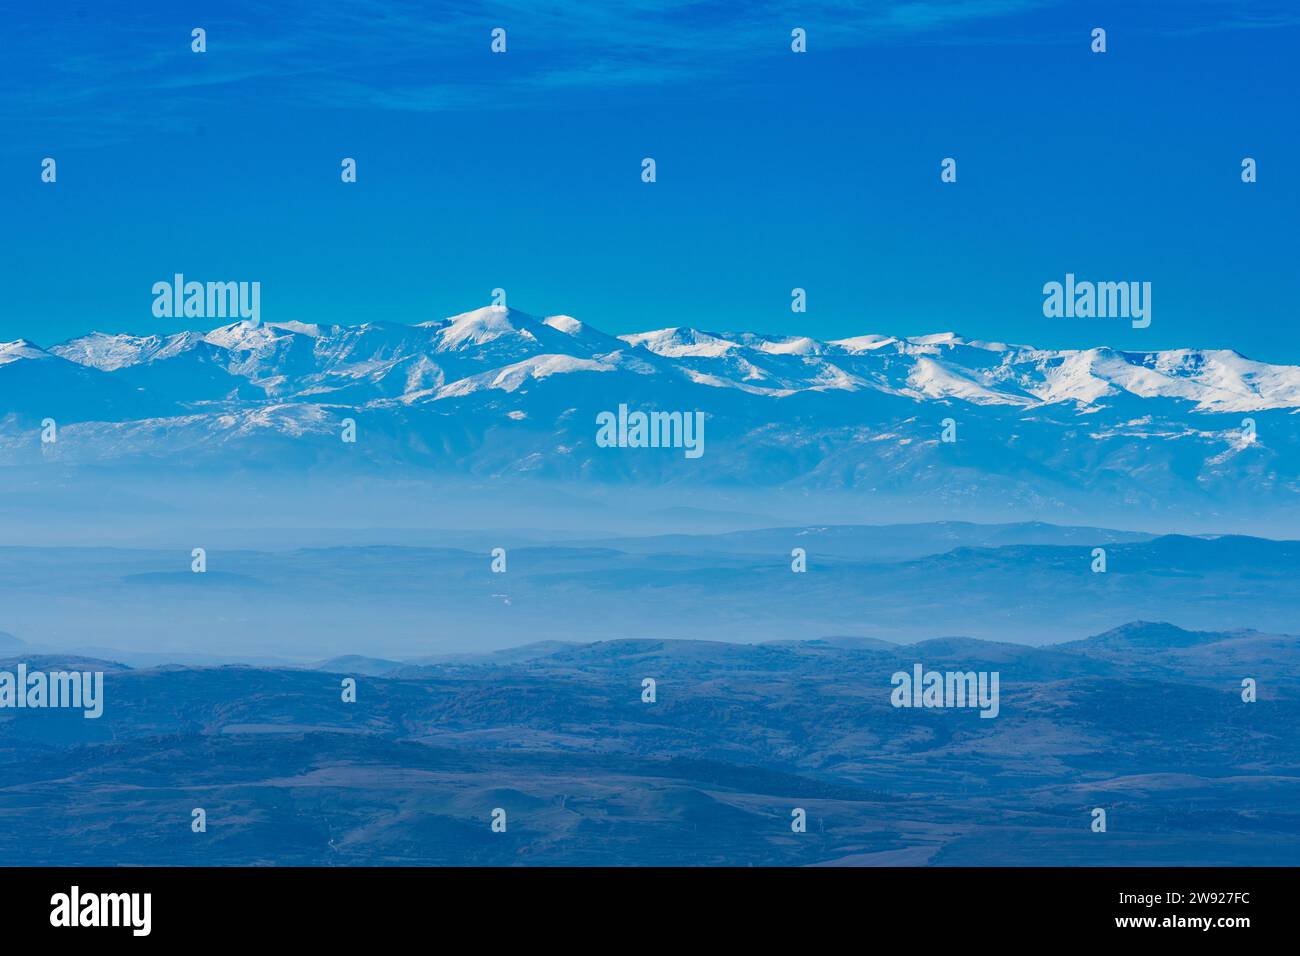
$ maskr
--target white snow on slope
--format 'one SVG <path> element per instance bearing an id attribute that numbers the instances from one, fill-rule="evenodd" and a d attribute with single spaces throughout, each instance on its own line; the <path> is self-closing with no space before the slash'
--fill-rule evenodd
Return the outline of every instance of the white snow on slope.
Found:
<path id="1" fill-rule="evenodd" d="M 26 359 L 44 360 L 52 359 L 52 355 L 29 341 L 24 339 L 20 339 L 7 343 L 0 343 L 0 366 Z"/>
<path id="2" fill-rule="evenodd" d="M 50 348 L 52 353 L 71 361 L 105 371 L 111 371 L 146 361 L 161 350 L 168 343 L 165 339 L 156 335 L 142 337 L 127 335 L 112 335 L 96 332 Z"/>
<path id="3" fill-rule="evenodd" d="M 583 323 L 570 316 L 564 315 L 554 315 L 547 317 L 543 320 L 544 324 L 570 335 L 577 334 L 584 329 Z"/>
<path id="4" fill-rule="evenodd" d="M 742 346 L 715 335 L 688 328 L 667 328 L 648 332 L 618 337 L 634 347 L 641 346 L 656 354 L 670 358 L 697 357 L 720 357 Z"/>
<path id="5" fill-rule="evenodd" d="M 1020 396 L 993 390 L 976 380 L 970 373 L 927 357 L 918 357 L 914 368 L 907 380 L 908 385 L 928 398 L 956 398 L 976 404 L 987 405 L 997 404 L 1016 405 L 1032 405 L 1034 400 Z"/>
<path id="6" fill-rule="evenodd" d="M 257 351 L 272 346 L 278 341 L 297 334 L 296 330 L 279 325 L 264 323 L 254 324 L 249 321 L 241 321 L 212 330 L 203 337 L 206 342 L 234 351 Z"/>
<path id="7" fill-rule="evenodd" d="M 434 390 L 411 393 L 403 397 L 403 401 L 412 402 L 432 394 L 436 400 L 465 396 L 481 390 L 490 389 L 514 392 L 530 380 L 540 380 L 559 374 L 578 372 L 605 372 L 614 371 L 616 366 L 604 362 L 561 355 L 539 355 L 501 368 L 471 376 Z"/>
<path id="8" fill-rule="evenodd" d="M 896 344 L 899 340 L 895 337 L 873 334 L 831 341 L 826 343 L 850 354 L 860 354 L 869 353 Z"/>
<path id="9" fill-rule="evenodd" d="M 535 320 L 514 310 L 489 306 L 451 317 L 448 324 L 440 330 L 438 337 L 440 350 L 453 350 L 475 345 L 481 345 L 506 337 L 520 337 L 532 342 L 536 342 L 536 335 L 528 329 L 528 324 L 535 324 Z"/>

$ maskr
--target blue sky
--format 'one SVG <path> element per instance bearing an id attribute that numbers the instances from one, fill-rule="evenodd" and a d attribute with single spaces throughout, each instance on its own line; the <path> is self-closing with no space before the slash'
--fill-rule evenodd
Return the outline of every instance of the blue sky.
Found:
<path id="1" fill-rule="evenodd" d="M 915 0 L 911 2 L 502 4 L 239 3 L 29 4 L 9 14 L 0 47 L 0 175 L 6 232 L 0 341 L 24 336 L 46 345 L 88 330 L 170 332 L 187 323 L 153 317 L 151 285 L 180 271 L 192 279 L 261 281 L 263 319 L 335 322 L 419 321 L 484 305 L 498 285 L 526 312 L 572 314 L 614 334 L 672 325 L 837 337 L 874 332 L 911 335 L 939 331 L 1053 347 L 1231 347 L 1263 360 L 1299 362 L 1296 156 L 1300 7 L 1291 1 L 1207 0 L 1078 3 L 1043 0 Z M 1151 281 L 1153 324 L 1142 331 L 1120 320 L 1044 319 L 1041 286 L 1069 271 L 1083 279 Z M 808 29 L 808 54 L 789 52 L 792 27 Z M 808 313 L 790 313 L 790 289 L 808 289 Z M 208 29 L 208 53 L 189 52 L 192 27 Z M 1240 182 L 1242 157 L 1259 161 L 1259 183 Z M 58 183 L 40 183 L 41 158 L 57 158 Z M 340 183 L 342 157 L 357 158 L 359 182 Z M 958 159 L 958 183 L 940 183 L 940 160 Z M 1108 53 L 1091 54 L 1089 32 L 1108 30 Z M 508 53 L 492 55 L 489 32 L 506 28 Z M 655 157 L 659 182 L 641 183 L 640 161 Z"/>

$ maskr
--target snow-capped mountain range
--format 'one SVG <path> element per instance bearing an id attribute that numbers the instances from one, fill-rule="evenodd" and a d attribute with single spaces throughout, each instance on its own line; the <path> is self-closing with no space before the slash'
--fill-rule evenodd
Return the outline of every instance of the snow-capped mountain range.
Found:
<path id="1" fill-rule="evenodd" d="M 206 332 L 188 331 L 170 335 L 134 336 L 96 332 L 44 349 L 27 340 L 0 344 L 0 365 L 47 360 L 50 375 L 66 374 L 58 360 L 108 373 L 118 373 L 179 402 L 308 400 L 314 403 L 357 406 L 436 401 L 484 390 L 515 391 L 527 382 L 555 375 L 623 370 L 779 398 L 802 392 L 876 392 L 920 401 L 931 399 L 1028 408 L 1065 402 L 1092 408 L 1119 394 L 1183 400 L 1198 411 L 1234 413 L 1300 408 L 1300 368 L 1255 362 L 1233 351 L 1184 349 L 1156 352 L 1124 352 L 1107 348 L 1052 350 L 965 339 L 951 332 L 904 339 L 874 334 L 824 342 L 807 337 L 717 333 L 677 327 L 613 337 L 563 314 L 539 319 L 513 309 L 489 307 L 414 326 L 371 321 L 357 326 L 238 322 Z M 181 371 L 203 371 L 192 389 L 164 387 L 169 379 L 184 383 Z"/>
<path id="2" fill-rule="evenodd" d="M 1019 495 L 1056 494 L 1061 487 L 1146 496 L 1177 486 L 1195 495 L 1295 494 L 1300 367 L 1264 364 L 1228 350 L 1052 350 L 968 339 L 949 333 L 909 338 L 869 335 L 832 341 L 675 327 L 615 337 L 566 315 L 535 317 L 513 309 L 487 308 L 417 325 L 371 322 L 353 326 L 238 322 L 211 330 L 139 337 L 97 332 L 44 349 L 26 340 L 0 344 L 0 462 L 47 460 L 54 451 L 38 443 L 39 422 L 54 418 L 61 430 L 56 454 L 72 463 L 253 456 L 268 463 L 397 463 L 482 476 L 506 473 L 589 480 L 714 481 L 764 485 L 803 484 L 900 492 L 984 493 L 999 487 Z M 622 404 L 646 410 L 702 410 L 708 423 L 708 453 L 695 463 L 654 450 L 597 448 L 594 415 Z M 357 421 L 356 446 L 344 447 L 338 437 L 345 417 Z M 942 420 L 956 422 L 956 443 L 939 443 Z"/>

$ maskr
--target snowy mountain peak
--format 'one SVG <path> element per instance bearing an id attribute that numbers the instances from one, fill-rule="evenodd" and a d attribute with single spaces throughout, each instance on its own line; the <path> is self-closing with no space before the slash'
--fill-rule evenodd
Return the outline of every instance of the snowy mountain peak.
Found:
<path id="1" fill-rule="evenodd" d="M 908 337 L 907 342 L 918 345 L 960 345 L 967 344 L 966 340 L 952 332 L 942 332 L 920 336 Z"/>
<path id="2" fill-rule="evenodd" d="M 449 317 L 439 331 L 439 348 L 445 350 L 457 349 L 485 344 L 501 338 L 523 338 L 530 341 L 536 341 L 536 328 L 542 324 L 534 317 L 518 310 L 506 307 L 488 306 Z"/>
<path id="3" fill-rule="evenodd" d="M 544 324 L 556 329 L 567 334 L 574 335 L 581 333 L 585 328 L 584 324 L 573 317 L 566 315 L 552 315 L 543 319 Z"/>
<path id="4" fill-rule="evenodd" d="M 860 336 L 836 340 L 826 343 L 850 354 L 862 354 L 898 344 L 899 340 L 893 337 L 875 334 L 868 334 Z"/>
<path id="5" fill-rule="evenodd" d="M 169 340 L 157 335 L 143 336 L 95 332 L 52 347 L 49 351 L 72 362 L 106 371 L 111 371 L 146 361 L 158 352 L 167 344 Z"/>
<path id="6" fill-rule="evenodd" d="M 260 322 L 249 320 L 241 320 L 208 332 L 203 337 L 208 343 L 230 349 L 241 350 L 263 348 L 276 341 L 294 337 L 305 339 L 317 339 L 326 337 L 339 331 L 339 327 L 294 321 L 272 322 Z"/>
<path id="7" fill-rule="evenodd" d="M 689 328 L 674 327 L 618 337 L 633 347 L 643 347 L 660 356 L 671 358 L 694 357 L 716 357 L 724 355 L 742 346 L 721 336 Z"/>
<path id="8" fill-rule="evenodd" d="M 52 355 L 26 339 L 20 339 L 7 343 L 0 343 L 0 364 L 5 364 L 25 359 L 51 359 Z"/>

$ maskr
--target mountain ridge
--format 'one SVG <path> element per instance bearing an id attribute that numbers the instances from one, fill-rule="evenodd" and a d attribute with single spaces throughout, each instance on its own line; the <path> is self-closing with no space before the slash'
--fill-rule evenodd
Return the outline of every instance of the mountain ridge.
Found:
<path id="1" fill-rule="evenodd" d="M 1300 366 L 1258 363 L 1230 350 L 1049 350 L 940 333 L 906 338 L 870 334 L 821 342 L 810 337 L 708 332 L 680 325 L 615 337 L 577 318 L 490 307 L 416 325 L 379 321 L 348 325 L 240 322 L 165 336 L 90 334 L 44 349 L 24 341 L 0 346 L 0 465 L 172 465 L 208 471 L 241 467 L 371 473 L 401 468 L 447 477 L 682 489 L 796 489 L 865 492 L 880 500 L 940 506 L 950 514 L 978 514 L 989 500 L 1039 518 L 1112 511 L 1117 501 L 1128 514 L 1268 517 L 1295 511 L 1300 500 Z M 704 416 L 704 451 L 691 461 L 671 449 L 618 448 L 597 442 L 596 417 L 621 408 L 697 412 Z M 59 425 L 58 446 L 33 439 L 48 418 Z M 353 427 L 357 442 L 339 440 Z"/>
<path id="2" fill-rule="evenodd" d="M 613 337 L 568 315 L 537 317 L 512 308 L 487 307 L 416 325 L 371 321 L 352 325 L 238 321 L 212 329 L 143 336 L 96 331 L 43 348 L 26 338 L 0 344 L 0 364 L 51 357 L 108 372 L 175 359 L 206 346 L 223 355 L 229 372 L 265 386 L 267 397 L 329 393 L 341 387 L 312 390 L 331 376 L 383 377 L 396 363 L 476 352 L 473 363 L 448 362 L 440 386 L 552 354 L 592 361 L 602 356 L 609 367 L 629 367 L 641 373 L 670 366 L 689 379 L 718 387 L 753 387 L 753 394 L 782 395 L 819 390 L 876 391 L 920 401 L 930 398 L 1034 407 L 1071 402 L 1087 406 L 1124 392 L 1142 397 L 1169 397 L 1186 401 L 1203 411 L 1251 411 L 1300 408 L 1300 367 L 1256 362 L 1234 350 L 1184 348 L 1137 352 L 1098 346 L 1086 349 L 1049 349 L 966 338 L 952 331 L 909 337 L 870 334 L 823 341 L 808 336 L 709 331 L 679 325 Z M 903 375 L 888 370 L 885 358 L 907 366 Z"/>

